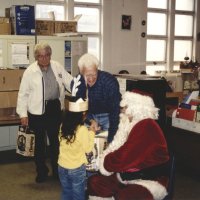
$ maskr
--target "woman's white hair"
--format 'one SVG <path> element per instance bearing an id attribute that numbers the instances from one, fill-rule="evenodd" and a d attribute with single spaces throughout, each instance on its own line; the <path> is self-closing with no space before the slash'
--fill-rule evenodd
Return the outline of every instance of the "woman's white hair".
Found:
<path id="1" fill-rule="evenodd" d="M 99 63 L 99 62 L 96 56 L 95 56 L 91 54 L 87 53 L 83 55 L 82 55 L 79 60 L 78 62 L 78 66 L 81 73 L 82 72 L 84 68 L 89 68 L 93 67 L 97 69 L 98 69 Z"/>

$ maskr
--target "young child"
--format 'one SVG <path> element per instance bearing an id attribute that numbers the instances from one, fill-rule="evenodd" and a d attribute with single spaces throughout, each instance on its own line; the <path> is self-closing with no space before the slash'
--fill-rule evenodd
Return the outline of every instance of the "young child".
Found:
<path id="1" fill-rule="evenodd" d="M 60 144 L 60 149 L 58 161 L 58 168 L 59 178 L 61 183 L 62 189 L 62 195 L 61 200 L 85 200 L 86 171 L 86 166 L 87 162 L 86 153 L 91 152 L 94 147 L 94 140 L 95 134 L 93 130 L 89 130 L 84 124 L 87 108 L 88 110 L 88 101 L 83 101 L 81 98 L 75 102 L 69 102 L 69 111 L 65 111 L 63 118 L 63 122 L 61 126 L 61 131 L 59 136 Z"/>

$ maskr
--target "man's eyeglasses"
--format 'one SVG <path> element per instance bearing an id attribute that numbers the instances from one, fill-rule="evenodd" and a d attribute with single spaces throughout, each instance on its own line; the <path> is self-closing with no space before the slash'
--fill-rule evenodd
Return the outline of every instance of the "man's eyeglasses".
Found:
<path id="1" fill-rule="evenodd" d="M 50 54 L 47 54 L 43 55 L 38 55 L 38 59 L 45 59 L 50 57 Z"/>
<path id="2" fill-rule="evenodd" d="M 97 73 L 93 73 L 95 74 L 86 74 L 85 77 L 88 78 L 96 78 L 97 77 Z"/>

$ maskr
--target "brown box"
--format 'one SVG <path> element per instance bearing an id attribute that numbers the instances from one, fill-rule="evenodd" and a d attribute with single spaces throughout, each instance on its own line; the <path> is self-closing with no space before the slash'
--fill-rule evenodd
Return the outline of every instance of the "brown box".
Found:
<path id="1" fill-rule="evenodd" d="M 1 69 L 0 72 L 0 91 L 6 91 L 19 90 L 19 88 L 24 71 L 25 70 L 19 69 L 10 70 L 8 69 Z"/>
<path id="2" fill-rule="evenodd" d="M 72 32 L 77 32 L 77 21 L 55 21 L 55 33 L 59 33 Z"/>
<path id="3" fill-rule="evenodd" d="M 5 17 L 10 18 L 11 17 L 10 14 L 10 8 L 5 8 Z"/>
<path id="4" fill-rule="evenodd" d="M 50 36 L 54 34 L 54 21 L 48 20 L 36 20 L 36 35 L 50 35 Z"/>
<path id="5" fill-rule="evenodd" d="M 17 103 L 18 91 L 10 91 L 8 92 L 0 92 L 0 108 L 3 108 L 16 107 Z"/>
<path id="6" fill-rule="evenodd" d="M 11 33 L 11 28 L 10 19 L 5 17 L 0 17 L 0 35 L 10 35 Z"/>

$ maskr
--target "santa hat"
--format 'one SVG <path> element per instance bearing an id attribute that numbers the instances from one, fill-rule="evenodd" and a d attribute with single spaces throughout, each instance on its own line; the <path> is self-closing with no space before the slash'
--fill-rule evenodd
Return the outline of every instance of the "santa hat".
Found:
<path id="1" fill-rule="evenodd" d="M 76 76 L 78 77 L 74 77 L 71 85 L 72 89 L 71 97 L 70 98 L 68 107 L 69 111 L 74 112 L 80 112 L 87 111 L 88 109 L 88 108 L 87 90 L 84 78 L 80 75 Z"/>

